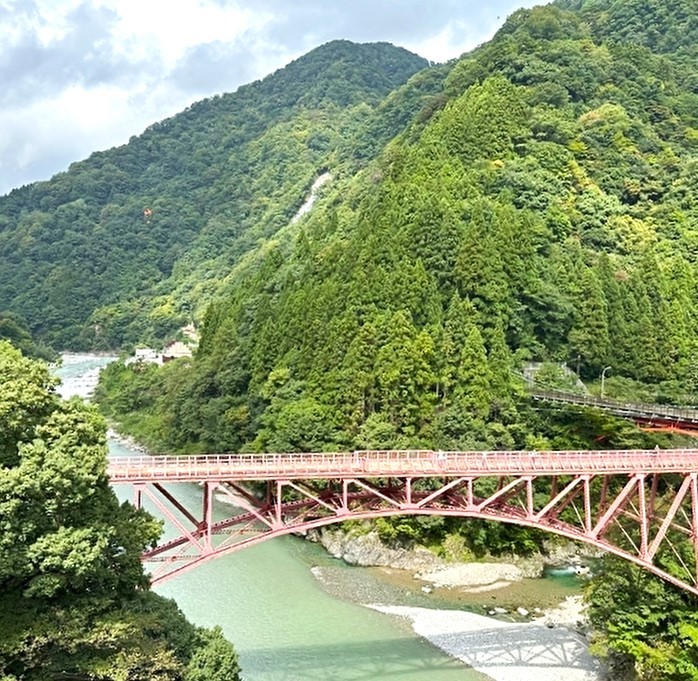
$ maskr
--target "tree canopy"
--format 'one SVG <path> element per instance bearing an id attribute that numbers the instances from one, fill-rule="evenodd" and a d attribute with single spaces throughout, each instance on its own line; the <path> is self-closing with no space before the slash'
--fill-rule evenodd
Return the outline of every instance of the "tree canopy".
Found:
<path id="1" fill-rule="evenodd" d="M 0 674 L 3 679 L 37 680 L 63 677 L 98 681 L 107 680 L 234 681 L 239 671 L 234 651 L 218 631 L 199 630 L 188 623 L 174 603 L 150 593 L 139 554 L 159 538 L 160 524 L 145 513 L 117 500 L 106 475 L 105 422 L 95 409 L 78 400 L 62 401 L 54 391 L 55 381 L 44 364 L 26 358 L 6 342 L 0 341 L 0 519 Z"/>
<path id="2" fill-rule="evenodd" d="M 397 132 L 434 84 L 428 77 L 384 104 L 388 94 L 429 63 L 423 58 L 386 43 L 360 45 L 336 40 L 318 48 L 267 77 L 230 93 L 200 101 L 181 113 L 156 123 L 121 147 L 95 153 L 46 182 L 31 184 L 0 198 L 0 309 L 21 314 L 35 337 L 59 349 L 112 349 L 142 341 L 162 342 L 201 311 L 239 261 L 289 222 L 306 198 L 316 177 L 329 168 L 356 167 Z"/>

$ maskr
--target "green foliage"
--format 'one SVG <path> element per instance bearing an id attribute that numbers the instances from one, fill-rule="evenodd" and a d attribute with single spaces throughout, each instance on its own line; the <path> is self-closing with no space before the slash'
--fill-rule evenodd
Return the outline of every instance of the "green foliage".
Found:
<path id="1" fill-rule="evenodd" d="M 643 45 L 655 52 L 674 52 L 686 50 L 695 47 L 698 34 L 698 27 L 691 3 L 680 0 L 652 0 L 648 2 L 641 0 L 556 0 L 555 4 L 561 7 L 581 11 L 581 16 L 591 23 L 594 34 L 605 39 L 612 39 L 626 43 Z"/>
<path id="2" fill-rule="evenodd" d="M 198 634 L 197 648 L 189 661 L 186 672 L 186 681 L 239 681 L 239 668 L 237 656 L 235 652 L 223 636 L 220 628 L 216 627 L 212 630 L 203 630 Z"/>
<path id="3" fill-rule="evenodd" d="M 426 135 L 428 137 L 434 136 L 447 151 L 466 164 L 485 159 L 502 159 L 513 155 L 515 143 L 527 133 L 525 124 L 528 111 L 522 99 L 522 93 L 505 78 L 493 77 L 478 85 L 473 85 L 460 97 L 447 104 L 442 113 L 430 128 Z"/>
<path id="4" fill-rule="evenodd" d="M 188 623 L 175 604 L 147 591 L 148 582 L 139 555 L 159 538 L 160 524 L 144 512 L 119 502 L 109 484 L 106 472 L 105 422 L 95 409 L 78 400 L 61 401 L 54 391 L 55 381 L 44 364 L 24 357 L 6 341 L 0 341 L 0 518 L 0 677 L 33 680 L 60 678 L 183 681 L 190 679 L 239 679 L 234 650 L 218 633 L 199 630 Z"/>
<path id="5" fill-rule="evenodd" d="M 56 358 L 56 353 L 51 349 L 41 343 L 35 342 L 27 325 L 24 319 L 14 313 L 0 313 L 0 340 L 5 340 L 10 342 L 26 356 L 38 359 L 51 360 Z"/>
<path id="6" fill-rule="evenodd" d="M 499 556 L 504 554 L 525 556 L 541 550 L 545 533 L 530 530 L 513 525 L 485 521 L 478 519 L 468 519 L 438 516 L 392 516 L 377 519 L 374 526 L 380 538 L 388 544 L 407 545 L 418 543 L 437 546 L 443 543 L 452 549 L 457 546 L 461 552 L 471 557 L 483 558 L 489 556 Z M 464 556 L 454 556 L 462 560 Z"/>
<path id="7" fill-rule="evenodd" d="M 369 446 L 516 447 L 544 435 L 521 411 L 514 374 L 522 358 L 556 364 L 573 362 L 584 377 L 597 379 L 603 367 L 613 366 L 612 376 L 661 385 L 670 394 L 692 393 L 689 375 L 698 328 L 693 227 L 698 211 L 692 172 L 694 151 L 682 131 L 697 124 L 683 84 L 690 81 L 694 67 L 685 60 L 603 34 L 601 16 L 627 12 L 622 3 L 574 5 L 581 15 L 557 6 L 523 10 L 512 15 L 495 39 L 451 66 L 422 71 L 375 110 L 407 126 L 361 172 L 339 176 L 297 231 L 275 238 L 233 271 L 206 313 L 200 349 L 194 361 L 142 372 L 106 374 L 101 399 L 109 414 L 158 448 L 190 452 L 233 450 L 336 448 Z M 270 172 L 265 192 L 275 191 L 274 168 L 285 167 L 289 130 L 302 137 L 296 118 L 283 121 L 253 142 L 256 179 Z M 607 437 L 606 443 L 634 440 L 618 423 L 594 417 L 581 431 L 554 421 L 544 426 L 555 442 Z M 430 93 L 439 99 L 411 120 L 396 111 L 417 111 L 416 102 Z M 221 250 L 220 263 L 236 249 L 231 243 Z M 272 166 L 255 165 L 258 157 L 275 159 Z M 678 2 L 668 15 L 678 19 Z"/>
<path id="8" fill-rule="evenodd" d="M 174 603 L 146 590 L 135 593 L 117 603 L 92 595 L 76 595 L 69 602 L 53 605 L 34 600 L 29 601 L 16 594 L 4 592 L 0 595 L 0 672 L 4 677 L 41 681 L 60 677 L 117 681 L 235 681 L 240 678 L 237 657 L 231 645 L 222 636 L 220 631 L 195 628 L 187 621 Z"/>
<path id="9" fill-rule="evenodd" d="M 33 335 L 60 348 L 110 349 L 171 338 L 178 328 L 200 314 L 234 268 L 269 239 L 288 226 L 317 176 L 329 168 L 334 175 L 351 168 L 397 133 L 405 118 L 419 109 L 438 84 L 427 76 L 380 109 L 384 97 L 429 63 L 422 58 L 386 43 L 359 45 L 336 40 L 318 48 L 264 79 L 240 88 L 237 92 L 200 101 L 180 114 L 156 124 L 121 147 L 94 154 L 49 181 L 26 186 L 0 198 L 0 309 L 24 316 Z"/>
<path id="10" fill-rule="evenodd" d="M 589 586 L 587 597 L 591 622 L 601 635 L 594 647 L 596 652 L 608 658 L 615 667 L 629 666 L 633 672 L 633 677 L 642 681 L 688 681 L 698 677 L 698 624 L 695 599 L 656 577 L 626 561 L 611 557 L 603 557 L 598 568 L 599 572 Z"/>
<path id="11" fill-rule="evenodd" d="M 555 363 L 548 362 L 542 364 L 535 374 L 534 379 L 534 383 L 538 388 L 547 389 L 558 390 L 570 393 L 574 392 L 578 392 L 577 382 L 578 378 L 567 369 Z"/>
<path id="12" fill-rule="evenodd" d="M 18 464 L 20 443 L 31 443 L 36 429 L 54 411 L 56 399 L 52 392 L 58 381 L 50 375 L 46 365 L 25 358 L 6 341 L 0 341 L 0 376 L 2 380 L 2 389 L 0 393 L 0 464 L 4 466 L 13 466 Z"/>

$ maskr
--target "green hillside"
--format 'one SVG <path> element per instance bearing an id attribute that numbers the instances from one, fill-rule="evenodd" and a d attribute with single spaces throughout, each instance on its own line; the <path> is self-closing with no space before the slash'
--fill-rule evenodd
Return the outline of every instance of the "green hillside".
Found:
<path id="1" fill-rule="evenodd" d="M 562 8 L 578 11 L 596 39 L 642 45 L 657 53 L 668 53 L 679 56 L 695 56 L 698 48 L 698 8 L 694 1 L 680 0 L 555 0 L 554 4 Z"/>
<path id="2" fill-rule="evenodd" d="M 322 46 L 261 81 L 240 88 L 237 92 L 198 102 L 180 114 L 156 124 L 120 148 L 96 153 L 50 180 L 30 185 L 0 199 L 0 311 L 8 310 L 24 318 L 35 335 L 59 348 L 113 348 L 138 341 L 163 339 L 196 314 L 240 258 L 286 225 L 303 202 L 315 178 L 323 171 L 354 167 L 396 133 L 400 125 L 419 107 L 432 82 L 426 76 L 396 102 L 380 104 L 389 93 L 427 65 L 426 60 L 388 44 L 356 45 L 343 40 Z"/>
<path id="3" fill-rule="evenodd" d="M 696 61 L 692 58 L 695 2 L 598 1 L 569 2 L 513 13 L 493 40 L 449 66 L 427 70 L 433 95 L 366 167 L 339 177 L 288 238 L 270 240 L 245 270 L 233 275 L 206 313 L 200 347 L 195 359 L 134 371 L 116 363 L 103 375 L 99 396 L 105 411 L 160 452 L 307 451 L 360 448 L 509 449 L 653 447 L 659 440 L 597 411 L 537 410 L 523 397 L 515 375 L 525 360 L 567 362 L 592 383 L 609 366 L 618 387 L 654 386 L 666 394 L 697 400 L 698 95 Z M 612 659 L 614 679 L 690 681 L 698 674 L 695 600 L 625 563 L 604 559 L 590 588 L 591 616 L 597 631 L 596 650 Z M 536 550 L 541 536 L 515 527 L 446 518 L 380 520 L 376 526 L 384 539 L 467 546 L 471 553 Z M 681 543 L 676 554 L 660 558 L 669 572 L 693 561 L 690 543 Z M 400 100 L 405 90 L 398 89 L 389 99 Z"/>
<path id="4" fill-rule="evenodd" d="M 397 48 L 333 43 L 233 95 L 208 100 L 154 127 L 122 148 L 94 156 L 51 181 L 17 191 L 0 201 L 0 307 L 22 315 L 43 340 L 59 345 L 110 347 L 166 336 L 193 317 L 204 330 L 195 358 L 132 370 L 117 362 L 104 372 L 98 397 L 105 412 L 158 451 L 190 453 L 226 451 L 307 451 L 361 448 L 509 449 L 646 447 L 662 441 L 598 411 L 537 410 L 524 398 L 516 375 L 525 361 L 569 363 L 591 384 L 611 367 L 610 389 L 660 390 L 666 399 L 698 400 L 698 84 L 695 0 L 559 0 L 550 6 L 514 12 L 492 41 L 450 64 L 435 67 Z M 695 679 L 698 673 L 695 601 L 665 585 L 606 560 L 602 579 L 592 587 L 592 615 L 603 634 L 600 644 L 624 655 L 637 679 Z M 518 528 L 449 519 L 379 522 L 382 536 L 434 543 L 454 535 L 473 552 L 538 549 L 540 537 Z M 311 212 L 292 222 L 314 180 L 327 171 L 332 176 Z M 695 557 L 684 542 L 663 564 L 668 571 Z"/>
<path id="5" fill-rule="evenodd" d="M 312 449 L 349 446 L 437 446 L 445 448 L 525 446 L 527 439 L 549 436 L 523 425 L 515 404 L 511 370 L 525 360 L 569 362 L 592 380 L 608 365 L 616 376 L 662 386 L 665 391 L 685 395 L 695 391 L 698 314 L 696 288 L 698 94 L 691 89 L 696 67 L 687 61 L 595 34 L 589 8 L 581 14 L 552 7 L 515 12 L 492 42 L 432 75 L 446 74 L 434 97 L 364 170 L 338 178 L 306 219 L 292 249 L 288 240 L 269 241 L 254 262 L 207 311 L 200 351 L 193 367 L 162 371 L 164 399 L 151 409 L 157 422 L 168 424 L 160 433 L 162 446 L 191 451 L 241 449 Z M 602 11 L 611 23 L 614 11 L 628 12 L 627 3 L 607 3 Z"/>

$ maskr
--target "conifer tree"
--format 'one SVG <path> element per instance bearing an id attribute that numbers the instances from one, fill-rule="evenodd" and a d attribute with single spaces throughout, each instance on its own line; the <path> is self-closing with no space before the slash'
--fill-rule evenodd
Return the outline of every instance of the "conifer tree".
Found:
<path id="1" fill-rule="evenodd" d="M 574 324 L 569 334 L 569 338 L 571 354 L 580 356 L 583 373 L 593 376 L 603 369 L 609 360 L 610 344 L 607 313 L 607 305 L 598 278 L 593 269 L 588 267 L 583 270 L 580 285 L 580 297 L 577 301 Z"/>
<path id="2" fill-rule="evenodd" d="M 416 433 L 428 416 L 435 396 L 436 377 L 432 370 L 433 356 L 433 344 L 428 334 L 424 332 L 418 334 L 414 328 L 408 315 L 401 310 L 388 317 L 384 315 L 382 333 L 384 339 L 376 357 L 375 370 L 380 410 L 395 426 L 409 433 Z"/>
<path id="3" fill-rule="evenodd" d="M 457 292 L 452 297 L 444 318 L 443 331 L 441 337 L 440 358 L 441 376 L 440 374 L 441 390 L 446 401 L 452 398 L 453 389 L 457 383 L 457 377 L 462 351 L 467 339 L 469 331 L 477 315 L 474 307 L 469 300 L 462 300 Z"/>
<path id="4" fill-rule="evenodd" d="M 458 255 L 456 272 L 460 295 L 471 300 L 477 309 L 486 319 L 499 318 L 508 319 L 511 312 L 510 283 L 506 273 L 503 260 L 506 256 L 506 251 L 499 239 L 498 217 L 493 207 L 487 201 L 478 201 L 472 208 L 466 226 Z"/>
<path id="5" fill-rule="evenodd" d="M 486 349 L 481 333 L 476 325 L 471 323 L 462 349 L 456 378 L 457 382 L 454 391 L 454 398 L 460 406 L 477 418 L 484 420 L 489 416 L 491 403 L 491 388 L 493 379 L 487 359 Z"/>

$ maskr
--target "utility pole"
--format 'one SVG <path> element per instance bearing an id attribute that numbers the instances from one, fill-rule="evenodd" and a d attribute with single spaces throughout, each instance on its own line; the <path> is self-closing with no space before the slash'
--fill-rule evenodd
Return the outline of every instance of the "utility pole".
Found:
<path id="1" fill-rule="evenodd" d="M 605 376 L 606 372 L 612 368 L 611 366 L 607 366 L 602 370 L 601 377 L 601 381 L 600 396 L 603 400 L 604 394 Z"/>

